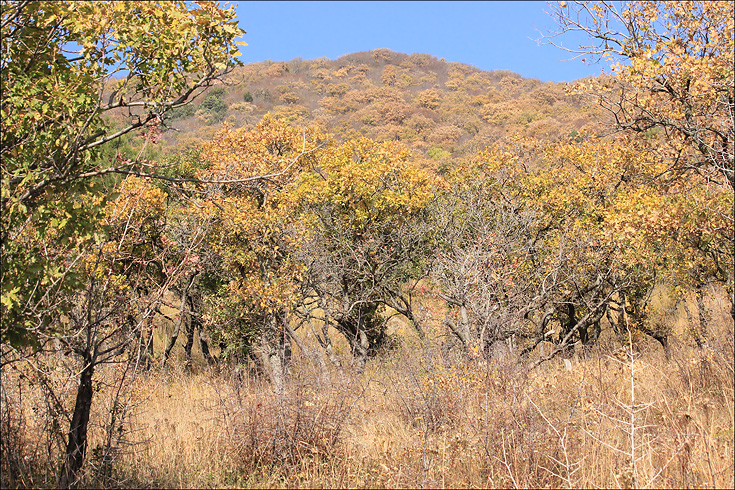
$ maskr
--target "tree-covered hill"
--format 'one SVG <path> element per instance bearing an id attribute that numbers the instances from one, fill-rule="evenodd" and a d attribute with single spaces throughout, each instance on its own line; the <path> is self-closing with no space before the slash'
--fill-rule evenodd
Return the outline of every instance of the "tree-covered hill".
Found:
<path id="1" fill-rule="evenodd" d="M 431 161 L 441 162 L 472 153 L 516 133 L 543 140 L 557 140 L 576 137 L 577 131 L 594 120 L 598 111 L 579 96 L 568 93 L 567 84 L 527 79 L 507 70 L 484 71 L 462 63 L 453 63 L 425 54 L 406 54 L 381 49 L 345 55 L 335 60 L 323 58 L 313 60 L 267 61 L 238 67 L 222 84 L 211 88 L 187 106 L 170 112 L 167 124 L 171 130 L 165 133 L 162 147 L 170 150 L 196 146 L 209 139 L 223 123 L 236 127 L 255 125 L 267 112 L 293 123 L 316 122 L 329 132 L 341 138 L 362 135 L 379 141 L 397 140 Z"/>

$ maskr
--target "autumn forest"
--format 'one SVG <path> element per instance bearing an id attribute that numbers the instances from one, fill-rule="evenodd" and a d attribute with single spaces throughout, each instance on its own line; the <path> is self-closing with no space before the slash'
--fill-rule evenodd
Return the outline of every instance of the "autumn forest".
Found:
<path id="1" fill-rule="evenodd" d="M 379 49 L 326 59 L 239 63 L 241 29 L 233 8 L 213 2 L 71 2 L 2 0 L 1 210 L 0 479 L 3 488 L 356 488 L 732 487 L 735 483 L 735 214 L 735 8 L 731 2 L 559 2 L 550 6 L 560 32 L 585 33 L 587 57 L 606 65 L 605 74 L 568 83 L 543 82 L 503 70 L 488 71 L 424 54 Z"/>

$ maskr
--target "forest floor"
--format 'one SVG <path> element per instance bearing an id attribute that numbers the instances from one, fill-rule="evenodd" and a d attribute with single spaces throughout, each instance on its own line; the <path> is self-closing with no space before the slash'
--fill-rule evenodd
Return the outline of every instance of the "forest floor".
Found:
<path id="1" fill-rule="evenodd" d="M 607 331 L 594 348 L 580 349 L 529 370 L 511 354 L 488 361 L 440 351 L 440 338 L 423 344 L 409 336 L 391 352 L 371 360 L 363 373 L 347 366 L 323 369 L 296 350 L 284 395 L 276 396 L 265 377 L 223 366 L 210 368 L 197 356 L 192 372 L 185 372 L 175 357 L 165 371 L 157 368 L 135 377 L 120 390 L 121 368 L 113 366 L 101 373 L 93 409 L 86 479 L 93 486 L 117 487 L 410 488 L 478 487 L 489 488 L 603 487 L 726 488 L 734 486 L 734 338 L 732 321 L 722 308 L 709 324 L 708 343 L 701 349 L 688 337 L 685 313 L 678 312 L 668 358 L 658 343 L 634 336 L 635 344 L 626 344 Z M 41 426 L 34 426 L 34 406 L 43 403 L 28 392 L 22 400 L 24 422 L 18 425 L 17 450 L 39 458 Z M 110 419 L 112 413 L 127 414 L 126 425 Z M 20 381 L 4 378 L 6 387 Z"/>

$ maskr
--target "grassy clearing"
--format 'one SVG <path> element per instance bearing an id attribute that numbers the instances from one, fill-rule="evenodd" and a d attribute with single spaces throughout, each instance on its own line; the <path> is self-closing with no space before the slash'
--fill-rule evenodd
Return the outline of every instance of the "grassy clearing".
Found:
<path id="1" fill-rule="evenodd" d="M 675 335 L 668 360 L 657 343 L 640 340 L 631 351 L 608 334 L 595 348 L 549 362 L 529 372 L 511 356 L 489 362 L 442 353 L 437 340 L 424 345 L 409 339 L 391 353 L 370 362 L 364 373 L 331 367 L 326 379 L 309 357 L 296 353 L 285 395 L 276 398 L 267 380 L 223 366 L 209 370 L 199 358 L 191 375 L 172 367 L 164 372 L 157 370 L 130 379 L 117 403 L 128 408 L 127 423 L 118 428 L 108 421 L 123 371 L 112 365 L 101 374 L 95 402 L 86 481 L 93 486 L 202 488 L 213 487 L 343 488 L 348 487 L 400 488 L 433 487 L 733 487 L 734 354 L 733 325 L 726 315 L 712 317 L 709 344 L 701 350 L 688 338 L 684 312 L 673 312 Z M 3 445 L 4 465 L 12 455 L 21 470 L 12 481 L 4 475 L 4 486 L 53 485 L 60 444 L 54 437 L 53 418 L 43 396 L 19 370 L 3 372 L 2 435 L 17 434 Z M 119 441 L 113 455 L 99 454 L 111 426 Z M 63 386 L 62 375 L 53 382 Z"/>

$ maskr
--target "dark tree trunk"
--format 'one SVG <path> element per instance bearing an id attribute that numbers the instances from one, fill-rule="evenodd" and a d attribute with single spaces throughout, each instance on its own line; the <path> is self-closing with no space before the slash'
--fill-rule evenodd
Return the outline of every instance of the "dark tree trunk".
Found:
<path id="1" fill-rule="evenodd" d="M 189 324 L 187 328 L 187 342 L 185 346 L 185 356 L 187 369 L 191 369 L 192 357 L 191 353 L 194 342 L 194 332 L 199 331 L 199 341 L 202 353 L 208 365 L 213 365 L 215 361 L 209 352 L 209 348 L 205 333 L 203 331 L 201 317 L 202 303 L 198 288 L 195 286 L 190 289 L 187 299 L 189 306 Z"/>
<path id="2" fill-rule="evenodd" d="M 581 341 L 583 345 L 588 345 L 595 342 L 599 337 L 601 331 L 600 322 L 605 313 L 606 309 L 606 305 L 600 305 L 596 311 L 595 309 L 585 321 L 580 321 L 577 326 Z M 592 326 L 592 332 L 588 331 Z"/>
<path id="3" fill-rule="evenodd" d="M 201 325 L 197 325 L 199 326 L 199 338 L 201 350 L 204 357 L 208 365 L 212 366 L 216 363 L 216 359 L 211 355 L 209 348 L 209 344 L 208 339 L 206 333 L 202 330 Z"/>
<path id="4" fill-rule="evenodd" d="M 290 328 L 288 314 L 285 310 L 282 310 L 280 315 L 278 315 L 280 322 L 280 340 L 281 356 L 284 366 L 284 371 L 287 377 L 291 375 L 292 341 L 291 337 L 287 332 L 287 327 Z"/>
<path id="5" fill-rule="evenodd" d="M 601 332 L 601 324 L 600 319 L 593 324 L 593 328 L 591 338 L 591 342 L 594 343 L 599 339 Z"/>
<path id="6" fill-rule="evenodd" d="M 185 361 L 185 370 L 190 371 L 192 367 L 192 351 L 194 340 L 194 324 L 193 320 L 190 315 L 189 320 L 186 324 L 186 343 L 184 347 Z"/>
<path id="7" fill-rule="evenodd" d="M 199 333 L 199 342 L 203 357 L 209 366 L 216 364 L 216 359 L 211 354 L 209 348 L 209 341 L 206 333 L 203 328 L 201 316 L 203 302 L 198 288 L 194 288 L 189 296 L 190 312 L 190 320 L 192 324 L 192 330 L 197 330 Z"/>
<path id="8" fill-rule="evenodd" d="M 571 330 L 575 327 L 577 322 L 576 317 L 575 308 L 573 304 L 569 303 L 566 306 L 565 316 L 566 315 L 565 321 L 560 322 L 559 342 L 561 342 Z M 582 334 L 580 331 L 580 337 Z"/>
<path id="9" fill-rule="evenodd" d="M 580 335 L 580 339 L 583 345 L 591 345 L 597 341 L 601 332 L 600 320 L 598 319 L 590 323 L 580 326 L 579 331 Z M 600 319 L 604 312 L 601 312 Z M 590 327 L 592 327 L 591 332 Z"/>
<path id="10" fill-rule="evenodd" d="M 622 344 L 624 341 L 624 336 L 622 331 L 620 327 L 620 321 L 621 311 L 619 307 L 613 307 L 610 301 L 606 308 L 606 316 L 618 339 Z M 617 318 L 613 318 L 613 312 L 617 313 Z"/>
<path id="11" fill-rule="evenodd" d="M 350 345 L 352 358 L 352 364 L 358 371 L 363 372 L 369 354 L 370 342 L 369 338 L 364 329 L 364 324 L 361 315 L 358 314 L 356 318 L 350 316 L 340 318 L 337 322 L 337 328 L 344 336 Z"/>
<path id="12" fill-rule="evenodd" d="M 59 480 L 59 488 L 65 489 L 75 486 L 78 473 L 84 462 L 87 445 L 87 432 L 93 394 L 92 380 L 94 369 L 94 365 L 91 355 L 87 352 L 84 357 L 85 366 L 80 375 L 80 380 L 73 414 L 68 435 L 68 441 L 63 464 Z"/>

